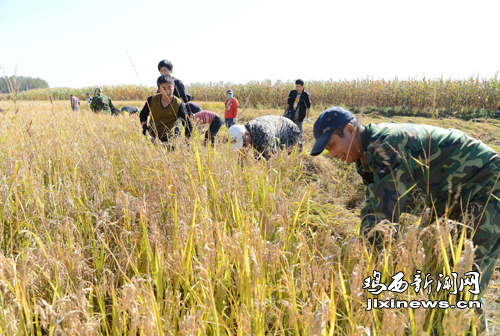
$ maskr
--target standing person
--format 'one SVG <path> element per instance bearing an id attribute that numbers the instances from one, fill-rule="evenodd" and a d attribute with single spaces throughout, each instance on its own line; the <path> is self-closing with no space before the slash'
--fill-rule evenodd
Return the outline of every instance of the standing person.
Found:
<path id="1" fill-rule="evenodd" d="M 425 125 L 388 123 L 362 125 L 354 115 L 340 107 L 334 107 L 323 112 L 315 122 L 313 130 L 316 141 L 311 152 L 312 156 L 320 155 L 326 148 L 332 157 L 348 163 L 356 163 L 357 170 L 366 185 L 366 200 L 360 214 L 361 220 L 360 234 L 367 237 L 374 225 L 383 220 L 387 220 L 391 223 L 398 223 L 402 212 L 406 210 L 423 195 L 426 204 L 437 216 L 459 221 L 469 228 L 475 248 L 473 271 L 480 271 L 479 287 L 482 295 L 487 287 L 500 254 L 500 199 L 495 194 L 500 196 L 500 183 L 495 182 L 500 175 L 500 156 L 483 142 L 470 137 L 461 131 Z M 378 245 L 381 239 L 376 234 L 368 240 Z M 480 320 L 485 329 L 485 317 L 481 316 Z M 479 317 L 483 310 L 475 308 Z"/>
<path id="2" fill-rule="evenodd" d="M 101 88 L 96 88 L 95 91 L 95 95 L 92 99 L 92 102 L 90 106 L 91 110 L 96 113 L 101 112 L 101 111 L 110 114 L 115 107 L 111 100 L 112 99 L 108 96 L 103 94 Z"/>
<path id="3" fill-rule="evenodd" d="M 173 63 L 168 60 L 163 60 L 159 62 L 158 66 L 158 70 L 160 73 L 160 75 L 168 75 L 172 77 L 174 81 L 175 87 L 174 96 L 180 98 L 184 104 L 192 100 L 192 98 L 187 91 L 183 83 L 180 79 L 173 77 L 172 73 L 173 71 Z"/>
<path id="4" fill-rule="evenodd" d="M 215 113 L 210 111 L 198 111 L 193 116 L 195 121 L 197 125 L 209 125 L 209 129 L 205 133 L 205 144 L 209 139 L 214 146 L 215 137 L 223 124 L 223 121 L 221 117 Z"/>
<path id="5" fill-rule="evenodd" d="M 86 101 L 87 99 L 87 104 L 90 106 L 92 102 L 92 98 L 90 94 L 91 93 L 86 93 L 87 96 Z"/>
<path id="6" fill-rule="evenodd" d="M 302 147 L 303 125 L 303 121 L 306 117 L 306 122 L 310 123 L 310 108 L 311 106 L 309 93 L 304 89 L 304 81 L 298 78 L 295 83 L 296 90 L 290 91 L 288 98 L 286 107 L 283 116 L 285 116 L 292 120 L 300 129 L 300 142 Z"/>
<path id="7" fill-rule="evenodd" d="M 276 156 L 278 148 L 291 150 L 298 142 L 300 137 L 300 131 L 297 125 L 288 119 L 280 116 L 274 116 L 262 116 L 248 122 L 244 125 L 233 125 L 228 130 L 231 141 L 231 150 L 239 150 L 244 147 L 252 147 L 262 156 L 266 159 L 270 159 L 270 153 Z"/>
<path id="8" fill-rule="evenodd" d="M 161 93 L 147 98 L 147 101 L 140 113 L 140 119 L 144 136 L 148 133 L 154 138 L 158 139 L 162 142 L 167 144 L 179 119 L 185 127 L 185 135 L 190 138 L 192 127 L 191 122 L 187 116 L 181 99 L 174 95 L 175 86 L 173 77 L 166 75 L 161 75 L 157 81 L 157 86 Z M 149 126 L 147 125 L 148 117 L 150 117 Z"/>
<path id="9" fill-rule="evenodd" d="M 228 90 L 227 93 L 227 98 L 225 101 L 225 124 L 228 129 L 232 126 L 236 124 L 236 120 L 238 113 L 238 111 L 239 103 L 237 99 L 233 97 L 234 95 L 232 90 Z"/>
<path id="10" fill-rule="evenodd" d="M 79 111 L 80 109 L 80 103 L 79 99 L 75 96 L 71 94 L 70 96 L 71 106 L 73 111 Z"/>

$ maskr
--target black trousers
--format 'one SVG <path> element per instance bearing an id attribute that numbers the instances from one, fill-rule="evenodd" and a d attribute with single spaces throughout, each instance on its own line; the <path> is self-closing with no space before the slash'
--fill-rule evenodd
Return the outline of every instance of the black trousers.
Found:
<path id="1" fill-rule="evenodd" d="M 210 125 L 209 129 L 205 132 L 205 142 L 207 142 L 209 138 L 213 146 L 215 138 L 219 130 L 224 123 L 221 117 L 220 116 L 216 116 Z"/>

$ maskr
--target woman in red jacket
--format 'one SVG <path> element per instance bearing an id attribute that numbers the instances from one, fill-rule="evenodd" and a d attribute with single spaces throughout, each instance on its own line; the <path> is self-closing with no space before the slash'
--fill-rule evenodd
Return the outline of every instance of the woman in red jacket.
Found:
<path id="1" fill-rule="evenodd" d="M 225 124 L 227 128 L 231 127 L 231 126 L 236 124 L 236 119 L 237 117 L 239 104 L 237 99 L 233 97 L 233 91 L 228 89 L 227 93 L 227 97 L 228 97 L 225 102 Z"/>

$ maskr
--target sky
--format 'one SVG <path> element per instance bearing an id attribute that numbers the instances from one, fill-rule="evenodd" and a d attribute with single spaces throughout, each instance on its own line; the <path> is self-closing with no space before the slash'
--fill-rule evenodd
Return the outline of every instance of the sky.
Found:
<path id="1" fill-rule="evenodd" d="M 0 74 L 37 77 L 47 80 L 51 87 L 81 87 L 99 85 L 137 84 L 154 86 L 159 75 L 156 64 L 166 58 L 174 64 L 173 74 L 187 84 L 199 82 L 221 82 L 244 83 L 250 81 L 273 80 L 290 81 L 299 78 L 306 80 L 337 80 L 363 78 L 443 78 L 493 77 L 500 68 L 500 0 L 455 1 L 441 0 L 422 1 L 364 0 L 250 1 L 228 0 L 140 0 L 102 1 L 42 0 L 0 0 L 0 67 Z"/>

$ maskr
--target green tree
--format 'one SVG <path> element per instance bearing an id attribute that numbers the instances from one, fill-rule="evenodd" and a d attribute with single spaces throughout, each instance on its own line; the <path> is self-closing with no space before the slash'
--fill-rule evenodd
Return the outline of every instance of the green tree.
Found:
<path id="1" fill-rule="evenodd" d="M 28 77 L 22 76 L 5 76 L 0 79 L 0 92 L 5 93 L 10 93 L 9 86 L 17 92 L 25 91 L 34 89 L 45 88 L 49 87 L 48 83 L 44 80 L 39 78 Z"/>

